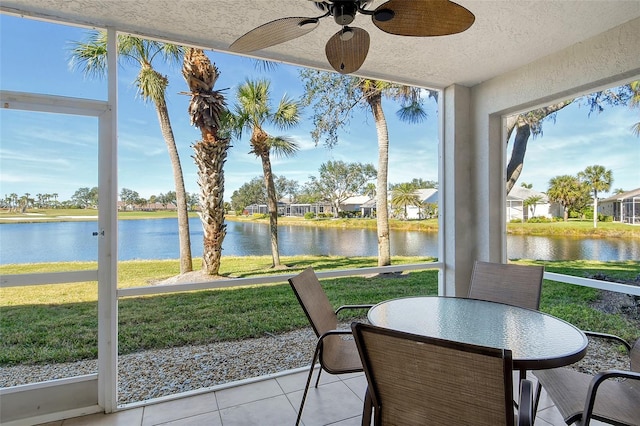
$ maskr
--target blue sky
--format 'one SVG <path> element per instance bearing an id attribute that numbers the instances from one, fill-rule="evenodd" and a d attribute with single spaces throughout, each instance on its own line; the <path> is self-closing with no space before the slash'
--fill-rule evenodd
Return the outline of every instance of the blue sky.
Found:
<path id="1" fill-rule="evenodd" d="M 58 193 L 60 200 L 69 199 L 77 188 L 97 186 L 97 119 L 15 111 L 0 109 L 0 197 L 12 193 Z M 532 183 L 535 190 L 546 191 L 550 178 L 563 174 L 575 174 L 590 165 L 599 164 L 613 171 L 613 188 L 633 189 L 640 186 L 640 139 L 630 133 L 630 126 L 640 119 L 640 111 L 624 107 L 608 108 L 604 113 L 589 115 L 586 107 L 573 103 L 558 114 L 556 123 L 545 122 L 543 136 L 530 140 L 523 172 L 518 182 Z M 81 72 L 70 69 L 68 63 L 69 42 L 85 39 L 86 30 L 9 16 L 0 14 L 0 89 L 106 100 L 106 80 L 87 80 Z M 138 98 L 133 83 L 138 69 L 122 66 L 119 71 L 119 131 L 118 187 L 136 190 L 143 198 L 173 190 L 173 178 L 166 147 L 161 135 L 154 107 Z M 300 125 L 285 132 L 267 128 L 272 134 L 292 136 L 300 146 L 298 154 L 291 158 L 273 158 L 273 172 L 303 184 L 316 174 L 321 164 L 330 160 L 355 161 L 377 165 L 377 138 L 371 113 L 359 109 L 352 119 L 350 129 L 341 133 L 339 144 L 332 150 L 314 144 L 311 138 L 311 111 L 305 111 Z M 437 181 L 438 116 L 436 104 L 431 99 L 426 104 L 428 115 L 426 122 L 411 125 L 398 121 L 395 116 L 397 105 L 389 101 L 385 102 L 390 142 L 389 183 L 401 183 L 417 178 Z M 207 52 L 222 73 L 215 89 L 224 89 L 229 104 L 233 104 L 235 88 L 247 79 L 268 78 L 271 82 L 272 96 L 275 102 L 284 94 L 298 98 L 304 92 L 295 67 L 281 65 L 271 72 L 258 71 L 251 60 L 213 52 Z M 178 67 L 163 67 L 158 69 L 169 77 L 170 84 L 167 91 L 169 112 L 182 163 L 187 192 L 198 192 L 197 173 L 192 158 L 191 144 L 199 138 L 199 130 L 190 126 L 187 113 L 188 97 L 179 93 L 188 90 Z M 233 141 L 225 167 L 225 200 L 244 183 L 261 174 L 261 162 L 249 152 L 248 138 Z"/>

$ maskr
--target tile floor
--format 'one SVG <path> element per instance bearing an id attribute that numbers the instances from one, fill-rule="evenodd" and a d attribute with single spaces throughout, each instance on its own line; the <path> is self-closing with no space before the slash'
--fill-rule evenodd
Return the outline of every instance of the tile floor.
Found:
<path id="1" fill-rule="evenodd" d="M 45 426 L 71 426 L 86 425 L 109 426 L 138 426 L 169 425 L 194 426 L 198 425 L 219 426 L 246 426 L 251 425 L 270 426 L 294 425 L 308 371 L 295 370 L 284 374 L 277 375 L 247 384 L 242 384 L 196 395 L 124 410 L 111 414 L 97 414 L 48 423 Z M 366 380 L 362 373 L 334 376 L 323 372 L 318 390 L 313 387 L 313 381 L 304 407 L 302 421 L 305 426 L 324 425 L 347 426 L 356 426 L 361 424 L 362 398 L 366 388 Z M 565 425 L 559 413 L 543 391 L 535 424 L 537 426 L 561 426 Z M 592 425 L 604 425 L 595 420 Z M 535 380 L 535 376 L 529 375 L 528 378 Z"/>

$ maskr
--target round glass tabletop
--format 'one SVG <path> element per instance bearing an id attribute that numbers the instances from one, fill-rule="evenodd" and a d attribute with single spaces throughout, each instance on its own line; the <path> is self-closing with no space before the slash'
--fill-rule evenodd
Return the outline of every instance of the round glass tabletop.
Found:
<path id="1" fill-rule="evenodd" d="M 588 341 L 584 333 L 568 322 L 541 312 L 503 304 L 473 299 L 446 297 L 410 297 L 390 300 L 377 304 L 369 310 L 368 317 L 370 323 L 374 325 L 411 333 L 484 346 L 510 349 L 512 353 L 514 368 L 529 369 L 544 369 L 567 365 L 580 360 L 585 354 Z"/>

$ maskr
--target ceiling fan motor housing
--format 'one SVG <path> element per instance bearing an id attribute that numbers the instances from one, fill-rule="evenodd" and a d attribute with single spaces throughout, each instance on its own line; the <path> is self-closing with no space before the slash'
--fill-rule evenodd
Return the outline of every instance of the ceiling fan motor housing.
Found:
<path id="1" fill-rule="evenodd" d="M 333 16 L 335 21 L 338 25 L 345 26 L 351 24 L 354 20 L 359 9 L 365 9 L 372 0 L 340 0 L 316 1 L 312 0 L 318 8 L 324 12 L 329 12 L 331 16 Z"/>

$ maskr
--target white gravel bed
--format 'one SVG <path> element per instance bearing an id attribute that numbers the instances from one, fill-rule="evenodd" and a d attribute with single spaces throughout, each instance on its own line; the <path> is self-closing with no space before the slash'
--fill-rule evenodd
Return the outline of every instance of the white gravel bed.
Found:
<path id="1" fill-rule="evenodd" d="M 265 375 L 309 365 L 315 348 L 316 339 L 311 327 L 286 333 L 259 338 L 148 351 L 119 356 L 118 381 L 119 379 L 118 403 L 122 404 L 145 400 L 248 378 Z M 45 365 L 22 365 L 6 367 L 0 367 L 0 388 L 55 379 L 97 373 L 97 360 Z"/>
<path id="2" fill-rule="evenodd" d="M 216 343 L 205 345 L 179 347 L 119 356 L 119 380 L 118 403 L 123 404 L 140 401 L 268 374 L 309 365 L 315 346 L 316 337 L 310 327 L 286 333 L 237 341 Z M 5 367 L 0 368 L 0 387 L 4 387 L 93 373 L 97 372 L 97 362 L 93 360 L 61 364 Z M 612 368 L 629 369 L 628 356 L 618 352 L 615 346 L 599 339 L 591 339 L 587 356 L 571 367 L 591 374 L 604 369 Z"/>

